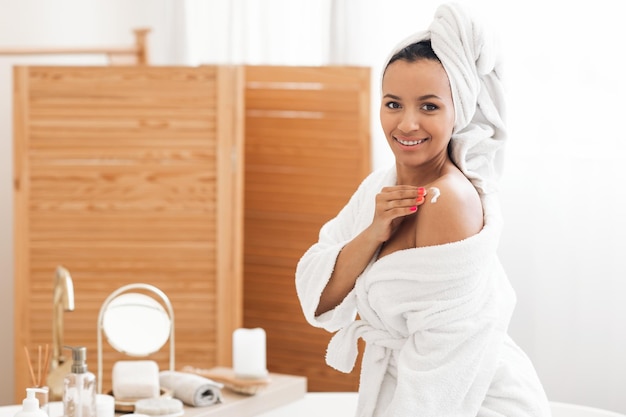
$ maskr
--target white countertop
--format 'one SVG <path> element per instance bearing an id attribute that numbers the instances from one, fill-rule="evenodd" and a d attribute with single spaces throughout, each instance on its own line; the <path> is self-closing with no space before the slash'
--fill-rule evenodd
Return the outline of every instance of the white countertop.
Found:
<path id="1" fill-rule="evenodd" d="M 327 392 L 323 393 L 307 393 L 303 398 L 279 407 L 275 409 L 259 415 L 258 417 L 351 417 L 355 415 L 357 403 L 357 394 L 353 392 L 344 393 L 340 392 Z"/>
<path id="2" fill-rule="evenodd" d="M 307 393 L 304 397 L 261 414 L 257 414 L 256 417 L 330 417 L 334 416 L 349 417 L 353 416 L 355 412 L 357 399 L 356 393 Z M 14 417 L 15 413 L 21 410 L 21 405 L 0 406 L 0 417 Z M 62 414 L 62 403 L 53 401 L 50 405 L 50 417 L 60 417 Z M 234 414 L 230 417 L 239 417 Z"/>
<path id="3" fill-rule="evenodd" d="M 260 414 L 256 414 L 255 417 L 352 417 L 356 414 L 357 394 L 352 392 L 347 393 L 337 392 L 328 392 L 326 393 L 307 393 L 301 398 Z M 606 410 L 567 403 L 551 402 L 551 406 L 553 417 L 626 417 L 625 415 Z M 0 406 L 0 417 L 14 417 L 15 413 L 21 410 L 21 405 L 11 405 L 9 406 Z M 60 417 L 62 413 L 62 403 L 50 403 L 50 417 Z M 232 413 L 228 417 L 241 417 L 236 413 Z M 190 411 L 188 414 L 197 414 Z"/>

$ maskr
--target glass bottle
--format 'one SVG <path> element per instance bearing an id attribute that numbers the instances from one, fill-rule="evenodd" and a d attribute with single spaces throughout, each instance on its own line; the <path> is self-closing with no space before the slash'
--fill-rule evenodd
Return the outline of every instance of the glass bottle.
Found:
<path id="1" fill-rule="evenodd" d="M 96 417 L 96 390 L 95 375 L 88 371 L 86 361 L 86 347 L 72 347 L 72 361 L 71 372 L 64 377 L 63 403 L 64 417 Z"/>

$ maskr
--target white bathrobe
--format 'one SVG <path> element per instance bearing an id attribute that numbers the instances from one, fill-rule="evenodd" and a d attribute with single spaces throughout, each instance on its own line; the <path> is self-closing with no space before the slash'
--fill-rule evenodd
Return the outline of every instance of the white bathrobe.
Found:
<path id="1" fill-rule="evenodd" d="M 317 317 L 315 313 L 321 294 L 331 275 L 337 257 L 342 247 L 371 223 L 375 208 L 375 196 L 383 187 L 396 184 L 395 167 L 371 173 L 337 216 L 322 227 L 318 241 L 301 258 L 296 270 L 296 288 L 306 319 L 313 325 L 336 333 L 329 345 L 326 359 L 328 364 L 343 372 L 351 372 L 357 355 L 357 338 L 366 340 L 359 389 L 358 417 L 429 417 L 462 416 L 541 417 L 550 415 L 546 397 L 532 365 L 526 356 L 507 335 L 507 328 L 515 302 L 515 296 L 496 255 L 502 224 L 497 200 L 493 194 L 482 197 L 486 223 L 480 233 L 463 241 L 442 245 L 398 251 L 371 262 L 357 281 L 354 289 L 336 308 Z"/>

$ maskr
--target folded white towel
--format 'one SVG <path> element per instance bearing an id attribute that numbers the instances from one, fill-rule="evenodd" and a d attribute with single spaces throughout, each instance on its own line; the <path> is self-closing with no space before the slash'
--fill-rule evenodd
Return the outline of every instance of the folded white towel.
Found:
<path id="1" fill-rule="evenodd" d="M 222 384 L 201 376 L 189 373 L 173 371 L 162 371 L 159 376 L 161 387 L 171 390 L 175 398 L 179 399 L 189 406 L 199 407 L 211 405 L 218 403 L 222 401 L 221 389 L 224 388 Z"/>
<path id="2" fill-rule="evenodd" d="M 114 364 L 112 372 L 112 377 L 113 395 L 117 400 L 134 399 L 154 398 L 159 396 L 160 392 L 159 381 L 159 370 L 158 365 L 155 361 L 147 360 L 132 360 L 128 361 L 119 361 Z"/>

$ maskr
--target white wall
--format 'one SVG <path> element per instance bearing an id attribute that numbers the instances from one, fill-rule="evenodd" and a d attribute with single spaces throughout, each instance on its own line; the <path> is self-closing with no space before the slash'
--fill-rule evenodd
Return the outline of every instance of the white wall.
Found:
<path id="1" fill-rule="evenodd" d="M 533 359 L 551 400 L 581 403 L 626 412 L 626 331 L 622 323 L 626 315 L 626 261 L 620 240 L 626 235 L 626 175 L 621 163 L 626 150 L 626 138 L 620 122 L 625 112 L 626 82 L 626 54 L 621 46 L 626 36 L 619 1 L 572 2 L 563 0 L 473 0 L 477 7 L 498 20 L 494 24 L 505 52 L 509 137 L 505 174 L 502 185 L 502 200 L 506 225 L 500 248 L 501 259 L 518 294 L 518 306 L 511 324 L 511 334 Z M 21 45 L 102 44 L 125 44 L 132 41 L 129 30 L 136 26 L 153 26 L 151 38 L 154 63 L 167 63 L 185 51 L 173 48 L 179 36 L 171 36 L 171 23 L 167 17 L 171 0 L 19 0 L 0 0 L 0 47 Z M 372 66 L 372 126 L 375 167 L 392 161 L 377 122 L 379 66 L 398 40 L 429 23 L 437 3 L 411 0 L 337 0 L 345 9 L 345 26 L 355 33 L 338 46 L 345 63 Z M 10 85 L 8 64 L 0 59 L 0 202 L 0 307 L 0 335 L 12 335 L 12 157 L 10 123 Z M 217 62 L 212 54 L 233 55 L 224 44 L 225 39 L 215 25 L 229 23 L 225 2 L 217 0 L 188 0 L 187 4 L 203 4 L 207 13 L 204 31 L 197 26 L 187 34 L 203 36 L 188 49 L 202 62 Z M 0 404 L 12 402 L 12 337 L 3 337 L 0 342 Z M 298 39 L 296 20 L 304 17 L 291 13 L 289 25 L 280 26 L 283 36 Z"/>
<path id="2" fill-rule="evenodd" d="M 506 226 L 501 245 L 502 260 L 518 293 L 518 306 L 511 328 L 513 334 L 533 358 L 551 399 L 583 403 L 626 413 L 626 397 L 622 394 L 626 383 L 626 333 L 623 322 L 626 317 L 626 259 L 621 241 L 626 234 L 626 195 L 623 156 L 626 150 L 626 136 L 621 126 L 625 110 L 626 82 L 626 50 L 620 45 L 626 37 L 621 8 L 613 1 L 567 2 L 533 0 L 508 10 L 504 16 L 508 31 L 506 55 L 509 101 L 509 128 L 510 138 L 506 171 L 502 187 Z"/>

